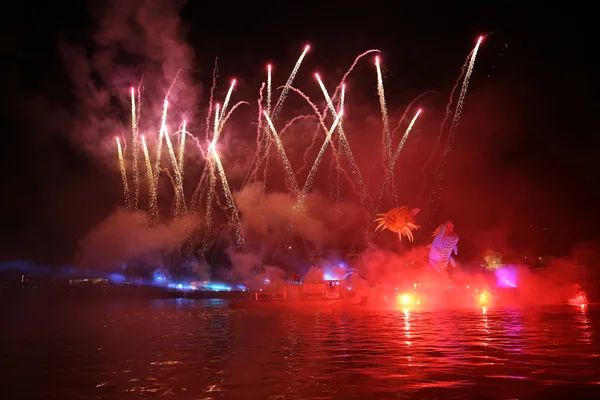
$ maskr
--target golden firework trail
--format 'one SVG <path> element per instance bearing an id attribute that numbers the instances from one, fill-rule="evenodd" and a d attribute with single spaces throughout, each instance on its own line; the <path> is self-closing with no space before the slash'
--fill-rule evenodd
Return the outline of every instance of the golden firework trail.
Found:
<path id="1" fill-rule="evenodd" d="M 337 126 L 340 121 L 343 114 L 343 110 L 341 108 L 328 132 L 324 142 L 307 177 L 304 187 L 302 191 L 299 199 L 298 204 L 302 207 L 306 199 L 308 192 L 312 188 L 312 184 L 317 170 L 328 145 L 330 143 L 332 135 Z"/>
<path id="2" fill-rule="evenodd" d="M 157 221 L 158 219 L 157 198 L 156 199 L 157 193 L 154 180 L 154 176 L 152 170 L 151 162 L 147 146 L 144 135 L 141 135 L 142 147 L 143 152 L 146 166 L 148 183 L 149 187 L 149 213 L 152 221 Z"/>
<path id="3" fill-rule="evenodd" d="M 423 110 L 419 109 L 411 121 L 405 132 L 392 157 L 386 170 L 383 182 L 380 186 L 378 191 L 374 209 L 372 213 L 374 216 L 378 211 L 379 205 L 386 187 L 388 183 L 391 179 L 393 177 L 395 164 L 412 130 L 415 123 L 422 111 Z"/>
<path id="4" fill-rule="evenodd" d="M 236 206 L 229 186 L 227 180 L 226 175 L 218 154 L 215 148 L 212 148 L 212 156 L 215 161 L 220 177 L 221 181 L 227 204 L 231 213 L 231 217 L 234 223 L 234 228 L 236 236 L 238 248 L 241 250 L 243 250 L 245 244 L 241 224 Z"/>
<path id="5" fill-rule="evenodd" d="M 119 137 L 116 137 L 117 148 L 118 152 L 119 166 L 120 168 L 123 185 L 126 208 L 129 210 L 131 206 L 130 195 L 127 177 L 125 164 Z"/>
<path id="6" fill-rule="evenodd" d="M 465 77 L 463 82 L 456 109 L 450 129 L 450 133 L 448 143 L 445 151 L 444 156 L 451 150 L 451 146 L 454 139 L 454 134 L 459 124 L 463 109 L 468 87 L 472 73 L 473 72 L 478 50 L 483 39 L 483 36 L 480 36 L 476 45 L 473 51 Z"/>
<path id="7" fill-rule="evenodd" d="M 291 86 L 296 75 L 305 56 L 310 49 L 310 45 L 306 45 L 301 55 L 297 61 L 284 87 L 276 104 L 273 113 L 270 117 L 274 120 L 277 118 L 283 106 L 283 104 L 287 96 L 290 86 Z"/>
<path id="8" fill-rule="evenodd" d="M 171 141 L 169 133 L 165 129 L 164 135 L 172 165 L 175 177 L 175 213 L 174 213 L 176 217 L 181 216 L 184 211 L 185 207 L 185 200 L 184 195 L 182 178 L 180 173 L 178 164 Z"/>
<path id="9" fill-rule="evenodd" d="M 380 105 L 383 129 L 382 142 L 383 140 L 384 162 L 384 166 L 389 165 L 392 155 L 392 147 L 393 137 L 390 131 L 388 112 L 386 104 L 385 94 L 379 56 L 375 56 L 375 61 L 377 76 L 377 89 Z M 398 204 L 398 191 L 395 180 L 395 176 L 392 174 L 391 190 L 392 197 Z"/>
<path id="10" fill-rule="evenodd" d="M 345 84 L 346 80 L 361 59 L 367 55 L 371 53 L 380 53 L 380 51 L 376 49 L 370 49 L 358 55 L 353 62 L 350 67 L 343 76 L 339 84 L 336 88 L 332 97 L 333 99 L 337 98 L 338 94 Z M 327 109 L 326 107 L 324 114 L 326 113 Z"/>
<path id="11" fill-rule="evenodd" d="M 392 154 L 392 139 L 390 134 L 388 114 L 386 103 L 383 81 L 380 65 L 379 56 L 375 56 L 375 62 L 377 74 L 377 89 L 379 100 L 381 112 L 383 127 L 383 144 L 386 163 L 388 163 L 391 158 Z"/>
<path id="12" fill-rule="evenodd" d="M 272 89 L 272 68 L 271 64 L 268 64 L 267 69 L 267 101 L 266 99 L 267 104 L 266 108 L 267 114 L 269 114 L 270 116 L 271 110 Z"/>
<path id="13" fill-rule="evenodd" d="M 335 194 L 336 208 L 337 215 L 339 218 L 340 204 L 341 198 L 340 194 L 341 190 L 341 167 L 339 155 L 339 150 L 338 150 L 340 142 L 338 138 L 338 148 L 335 147 L 335 142 L 332 146 L 333 151 L 335 168 L 336 172 Z M 338 107 L 341 111 L 343 109 L 345 100 L 345 84 L 342 84 L 342 87 L 340 99 Z M 342 122 L 340 119 L 340 125 Z"/>
<path id="14" fill-rule="evenodd" d="M 139 146 L 138 137 L 137 117 L 136 112 L 135 92 L 133 87 L 131 87 L 131 118 L 132 140 L 132 146 L 133 160 L 132 165 L 133 173 L 134 191 L 133 208 L 135 211 L 138 207 L 139 201 L 140 184 L 139 180 L 138 157 Z"/>
<path id="15" fill-rule="evenodd" d="M 311 188 L 314 177 L 319 166 L 328 144 L 331 140 L 331 137 L 343 114 L 343 110 L 340 110 L 327 134 L 323 144 L 308 175 L 303 188 L 299 195 L 296 203 L 293 207 L 291 217 L 289 221 L 287 229 L 282 238 L 278 246 L 278 247 L 289 238 L 290 233 L 293 232 L 296 220 L 299 212 L 306 216 L 307 212 L 305 205 L 308 193 Z"/>
<path id="16" fill-rule="evenodd" d="M 446 144 L 443 154 L 435 174 L 433 189 L 429 198 L 426 204 L 428 205 L 432 203 L 432 200 L 435 193 L 440 191 L 442 189 L 437 184 L 438 181 L 443 179 L 445 159 L 448 154 L 452 149 L 455 135 L 462 113 L 470 79 L 473 72 L 477 54 L 481 43 L 484 37 L 480 36 L 472 52 L 469 62 L 468 67 L 463 80 L 453 119 L 450 127 Z"/>
<path id="17" fill-rule="evenodd" d="M 209 174 L 209 184 L 207 198 L 205 216 L 205 222 L 206 230 L 204 246 L 208 246 L 208 239 L 210 235 L 212 228 L 212 204 L 214 199 L 215 193 L 216 180 L 215 167 L 213 161 L 213 156 L 209 158 L 208 162 Z"/>
<path id="18" fill-rule="evenodd" d="M 249 182 L 255 178 L 259 168 L 261 159 L 260 159 L 263 140 L 263 136 L 264 132 L 262 123 L 263 121 L 263 109 L 262 105 L 263 101 L 263 95 L 265 84 L 263 81 L 259 91 L 259 95 L 257 100 L 258 112 L 256 135 L 255 140 L 256 146 L 256 150 L 247 173 L 241 185 L 240 190 L 242 190 Z"/>
<path id="19" fill-rule="evenodd" d="M 223 107 L 221 113 L 219 117 L 219 130 L 221 130 L 223 126 L 224 122 L 224 120 L 230 100 L 236 81 L 234 78 L 226 95 L 225 99 L 223 103 Z"/>
<path id="20" fill-rule="evenodd" d="M 180 138 L 180 144 L 178 158 L 178 165 L 181 178 L 183 179 L 184 173 L 184 162 L 185 142 L 187 133 L 186 130 L 186 120 L 184 120 L 183 123 Z"/>
<path id="21" fill-rule="evenodd" d="M 291 86 L 305 56 L 310 49 L 310 45 L 306 45 L 302 53 L 296 63 L 291 73 L 286 82 L 271 114 L 270 117 L 273 121 L 278 117 Z M 261 164 L 264 163 L 263 180 L 263 194 L 267 189 L 267 180 L 269 169 L 269 157 L 272 143 L 268 138 L 268 132 L 269 128 L 265 126 L 265 133 L 264 138 L 265 142 L 264 149 L 264 155 L 260 162 Z M 281 152 L 278 147 L 279 154 L 281 154 Z"/>
<path id="22" fill-rule="evenodd" d="M 220 107 L 219 103 L 217 103 L 215 109 L 215 115 L 213 133 L 213 138 L 210 145 L 209 149 L 209 153 L 214 148 L 215 148 L 220 133 L 219 128 L 219 115 Z"/>
<path id="23" fill-rule="evenodd" d="M 159 132 L 159 136 L 157 144 L 156 157 L 155 165 L 154 170 L 155 175 L 154 178 L 156 190 L 158 190 L 159 184 L 159 176 L 161 168 L 162 146 L 163 139 L 166 129 L 166 121 L 168 106 L 168 100 L 165 99 L 163 107 L 163 112 L 161 120 L 161 124 Z"/>
<path id="24" fill-rule="evenodd" d="M 359 189 L 362 201 L 367 210 L 370 209 L 370 202 L 367 190 L 358 166 L 355 161 L 346 137 L 343 129 L 340 124 L 337 129 L 341 146 L 345 153 L 349 161 L 349 163 L 352 169 L 352 173 L 355 180 L 359 185 Z M 323 93 L 330 111 L 334 117 L 337 117 L 333 103 L 325 87 L 318 74 L 315 74 L 316 77 Z"/>
<path id="25" fill-rule="evenodd" d="M 208 246 L 209 233 L 212 229 L 212 216 L 213 202 L 215 195 L 216 180 L 215 165 L 213 154 L 213 150 L 216 150 L 216 142 L 218 138 L 218 129 L 220 113 L 220 107 L 218 102 L 215 107 L 214 123 L 213 128 L 213 137 L 206 154 L 210 176 L 206 207 L 205 218 L 206 232 L 204 246 Z"/>
<path id="26" fill-rule="evenodd" d="M 274 127 L 272 122 L 265 110 L 264 115 L 270 128 L 271 132 L 284 167 L 288 179 L 288 183 L 291 187 L 293 194 L 296 195 L 300 193 L 300 190 L 296 179 L 285 151 L 278 134 Z"/>

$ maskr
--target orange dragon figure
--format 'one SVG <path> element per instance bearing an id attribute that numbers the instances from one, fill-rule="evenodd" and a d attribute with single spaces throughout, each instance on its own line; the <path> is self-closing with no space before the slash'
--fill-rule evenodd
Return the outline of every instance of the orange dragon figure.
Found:
<path id="1" fill-rule="evenodd" d="M 417 208 L 409 209 L 406 205 L 398 208 L 395 208 L 386 213 L 381 214 L 377 214 L 377 217 L 374 222 L 379 223 L 375 230 L 375 231 L 387 229 L 398 234 L 400 242 L 402 240 L 402 236 L 406 236 L 410 242 L 414 242 L 414 237 L 412 231 L 420 228 L 420 226 L 416 225 L 415 215 L 421 210 Z"/>

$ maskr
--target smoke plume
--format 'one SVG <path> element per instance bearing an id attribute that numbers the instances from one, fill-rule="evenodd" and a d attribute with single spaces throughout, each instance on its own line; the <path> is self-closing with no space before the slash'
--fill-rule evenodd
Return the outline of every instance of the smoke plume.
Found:
<path id="1" fill-rule="evenodd" d="M 191 72 L 194 59 L 193 49 L 186 41 L 179 13 L 183 4 L 178 1 L 151 1 L 135 0 L 126 2 L 111 0 L 92 10 L 93 16 L 96 21 L 96 28 L 92 35 L 94 52 L 72 43 L 62 42 L 59 47 L 73 84 L 76 104 L 76 115 L 72 130 L 74 142 L 94 155 L 114 165 L 114 142 L 112 138 L 128 130 L 129 118 L 128 112 L 131 108 L 130 87 L 138 88 L 143 91 L 141 99 L 142 128 L 149 128 L 157 132 L 163 99 L 168 96 L 174 106 L 169 108 L 175 124 L 181 124 L 182 114 L 192 112 L 197 102 L 200 87 L 191 83 Z"/>
<path id="2" fill-rule="evenodd" d="M 234 195 L 236 203 L 241 214 L 244 231 L 251 235 L 274 243 L 278 241 L 284 233 L 293 214 L 293 208 L 298 201 L 289 193 L 277 192 L 264 193 L 261 182 L 257 182 L 245 187 Z M 299 214 L 295 219 L 295 233 L 317 246 L 324 245 L 338 238 L 338 234 L 359 221 L 363 212 L 358 204 L 343 202 L 336 204 L 331 199 L 316 191 L 308 194 L 306 202 L 306 215 Z M 258 210 L 263 210 L 262 215 Z"/>
<path id="3" fill-rule="evenodd" d="M 135 214 L 127 213 L 124 209 L 119 209 L 107 218 L 81 239 L 76 257 L 76 265 L 89 268 L 108 270 L 118 268 L 125 262 L 149 257 L 164 250 L 172 250 L 190 236 L 199 224 L 199 217 L 195 215 L 175 220 L 169 223 L 152 227 L 149 222 L 148 217 L 145 213 L 139 212 Z"/>

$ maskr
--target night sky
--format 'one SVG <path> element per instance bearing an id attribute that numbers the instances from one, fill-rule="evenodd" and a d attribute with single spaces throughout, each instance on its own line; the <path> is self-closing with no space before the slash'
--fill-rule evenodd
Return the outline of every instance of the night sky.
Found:
<path id="1" fill-rule="evenodd" d="M 566 254 L 573 244 L 597 239 L 599 148 L 597 121 L 596 65 L 590 12 L 567 3 L 563 7 L 516 5 L 512 10 L 484 2 L 418 3 L 392 2 L 340 3 L 283 5 L 223 3 L 223 9 L 205 8 L 205 2 L 190 1 L 180 9 L 182 35 L 194 52 L 188 69 L 195 82 L 203 85 L 197 97 L 205 105 L 215 56 L 219 56 L 222 90 L 234 76 L 242 81 L 240 97 L 255 103 L 266 62 L 273 62 L 281 85 L 306 42 L 313 46 L 298 77 L 300 87 L 315 86 L 310 75 L 316 70 L 339 79 L 357 54 L 375 47 L 382 51 L 387 99 L 390 115 L 397 115 L 418 94 L 431 89 L 444 93 L 424 103 L 438 115 L 466 57 L 480 34 L 489 34 L 481 48 L 452 154 L 448 156 L 437 218 L 461 222 L 461 240 L 479 244 L 484 230 L 489 241 L 511 239 L 511 245 L 524 251 Z M 78 132 L 80 110 L 73 80 L 74 66 L 65 62 L 64 43 L 82 47 L 90 58 L 98 51 L 97 35 L 103 3 L 120 4 L 116 2 L 65 3 L 24 1 L 4 8 L 2 25 L 3 138 L 0 260 L 27 259 L 46 264 L 70 263 L 80 238 L 123 202 L 119 173 L 89 151 L 81 138 L 90 132 Z M 403 171 L 407 176 L 407 204 L 427 209 L 426 205 L 416 204 L 421 165 L 410 160 L 427 159 L 420 145 L 418 155 L 408 147 Z M 374 115 L 378 107 L 373 73 L 367 82 L 350 81 L 351 87 L 366 92 Z M 125 64 L 144 65 L 144 61 L 121 51 L 116 57 Z M 127 108 L 123 108 L 123 123 L 127 126 Z M 357 77 L 370 74 L 365 66 Z M 495 229 L 503 238 L 494 239 Z M 134 82 L 120 82 L 126 87 Z"/>

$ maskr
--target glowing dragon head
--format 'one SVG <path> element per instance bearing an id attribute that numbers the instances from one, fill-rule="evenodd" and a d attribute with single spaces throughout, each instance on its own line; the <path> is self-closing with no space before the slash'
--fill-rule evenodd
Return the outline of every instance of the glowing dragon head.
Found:
<path id="1" fill-rule="evenodd" d="M 420 228 L 420 226 L 416 225 L 415 215 L 421 210 L 417 208 L 409 209 L 406 205 L 398 208 L 395 208 L 386 213 L 381 214 L 377 214 L 377 217 L 374 222 L 379 223 L 375 230 L 375 231 L 387 229 L 398 234 L 401 241 L 402 236 L 406 236 L 410 242 L 414 242 L 414 237 L 412 231 Z"/>

